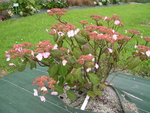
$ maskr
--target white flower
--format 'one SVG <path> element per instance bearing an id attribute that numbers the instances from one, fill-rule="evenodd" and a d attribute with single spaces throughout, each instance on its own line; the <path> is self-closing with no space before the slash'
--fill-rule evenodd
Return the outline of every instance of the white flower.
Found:
<path id="1" fill-rule="evenodd" d="M 50 55 L 50 53 L 49 52 L 46 52 L 42 53 L 42 55 L 44 58 L 48 58 Z"/>
<path id="2" fill-rule="evenodd" d="M 52 93 L 51 91 L 51 95 L 58 95 L 58 92 L 53 91 Z"/>
<path id="3" fill-rule="evenodd" d="M 46 87 L 42 87 L 41 90 L 41 91 L 45 91 L 43 92 L 47 91 L 47 88 Z"/>
<path id="4" fill-rule="evenodd" d="M 94 63 L 95 59 L 95 58 L 93 58 L 92 60 Z"/>
<path id="5" fill-rule="evenodd" d="M 39 53 L 36 57 L 40 62 L 43 58 L 43 57 L 42 53 Z"/>
<path id="6" fill-rule="evenodd" d="M 38 96 L 38 91 L 35 89 L 33 89 L 34 93 L 34 96 Z"/>
<path id="7" fill-rule="evenodd" d="M 115 30 L 113 28 L 112 32 L 115 33 Z"/>
<path id="8" fill-rule="evenodd" d="M 110 53 L 112 53 L 114 51 L 110 48 L 107 48 Z"/>
<path id="9" fill-rule="evenodd" d="M 112 38 L 115 40 L 117 40 L 118 36 L 119 35 L 114 34 Z"/>
<path id="10" fill-rule="evenodd" d="M 146 50 L 146 54 L 149 58 L 150 56 L 150 50 L 148 50 L 147 52 Z"/>
<path id="11" fill-rule="evenodd" d="M 104 17 L 104 21 L 105 20 L 109 17 Z"/>
<path id="12" fill-rule="evenodd" d="M 120 21 L 119 20 L 115 20 L 114 24 L 117 25 L 121 24 L 120 23 Z"/>
<path id="13" fill-rule="evenodd" d="M 140 52 L 144 55 L 146 53 L 142 52 Z"/>
<path id="14" fill-rule="evenodd" d="M 126 31 L 125 29 L 125 33 L 128 33 L 127 29 Z"/>
<path id="15" fill-rule="evenodd" d="M 86 71 L 86 72 L 90 72 L 91 70 L 91 68 L 87 68 Z"/>
<path id="16" fill-rule="evenodd" d="M 81 30 L 79 28 L 74 31 L 74 35 L 79 34 L 77 33 Z"/>
<path id="17" fill-rule="evenodd" d="M 92 54 L 87 54 L 90 56 L 92 56 Z"/>
<path id="18" fill-rule="evenodd" d="M 67 35 L 69 38 L 74 36 L 74 32 L 75 31 L 71 30 L 67 32 Z"/>
<path id="19" fill-rule="evenodd" d="M 96 4 L 98 3 L 94 1 L 95 6 Z"/>
<path id="20" fill-rule="evenodd" d="M 46 100 L 47 99 L 43 96 L 40 96 L 38 97 L 42 100 L 41 101 L 45 102 Z"/>
<path id="21" fill-rule="evenodd" d="M 139 46 L 135 45 L 134 48 L 137 48 Z"/>
<path id="22" fill-rule="evenodd" d="M 95 67 L 97 70 L 99 67 L 99 66 L 96 62 Z"/>
<path id="23" fill-rule="evenodd" d="M 51 12 L 51 10 L 47 10 L 47 13 Z"/>
<path id="24" fill-rule="evenodd" d="M 140 37 L 143 38 L 143 36 Z"/>
<path id="25" fill-rule="evenodd" d="M 71 37 L 75 37 L 73 36 L 77 35 L 80 30 L 81 29 L 77 29 L 74 31 L 75 30 L 71 30 L 67 32 L 67 36 L 70 38 Z"/>
<path id="26" fill-rule="evenodd" d="M 44 31 L 49 32 L 49 30 L 47 29 Z"/>
<path id="27" fill-rule="evenodd" d="M 64 59 L 62 62 L 62 63 L 64 67 L 67 63 L 67 60 Z"/>
<path id="28" fill-rule="evenodd" d="M 6 60 L 6 61 L 10 61 L 10 57 L 9 56 Z"/>
<path id="29" fill-rule="evenodd" d="M 58 49 L 58 45 L 56 44 L 55 44 L 52 50 L 57 50 Z"/>
<path id="30" fill-rule="evenodd" d="M 34 51 L 31 51 L 31 55 L 34 56 Z"/>

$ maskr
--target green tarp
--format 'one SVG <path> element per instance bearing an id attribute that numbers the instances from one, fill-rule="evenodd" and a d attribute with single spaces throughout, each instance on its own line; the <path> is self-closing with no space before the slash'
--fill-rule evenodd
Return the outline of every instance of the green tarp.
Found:
<path id="1" fill-rule="evenodd" d="M 90 112 L 78 110 L 67 106 L 56 96 L 48 95 L 46 96 L 47 100 L 45 103 L 40 101 L 39 97 L 34 97 L 33 94 L 33 89 L 37 87 L 36 86 L 32 86 L 32 81 L 33 81 L 35 77 L 43 75 L 48 75 L 47 70 L 47 69 L 43 67 L 39 67 L 39 68 L 33 70 L 27 69 L 23 72 L 17 72 L 6 76 L 2 78 L 0 78 L 0 113 L 90 113 Z M 120 96 L 120 99 L 122 94 L 130 101 L 135 103 L 139 109 L 139 113 L 150 113 L 150 81 L 145 79 L 140 78 L 133 76 L 120 73 L 112 73 L 108 79 L 109 82 L 110 80 L 113 86 L 117 91 Z M 127 111 L 125 111 L 125 113 L 130 113 Z"/>

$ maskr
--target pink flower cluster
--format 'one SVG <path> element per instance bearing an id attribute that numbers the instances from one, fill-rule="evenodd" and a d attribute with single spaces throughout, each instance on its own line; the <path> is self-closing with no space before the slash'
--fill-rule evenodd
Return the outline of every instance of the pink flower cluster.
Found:
<path id="1" fill-rule="evenodd" d="M 127 36 L 121 35 L 120 34 L 116 32 L 116 34 L 114 33 L 115 34 L 110 34 L 112 33 L 108 31 L 108 34 L 103 33 L 105 34 L 94 32 L 89 33 L 90 39 L 99 40 L 105 40 L 110 43 L 113 44 L 118 41 L 121 40 L 130 40 L 131 38 Z"/>
<path id="2" fill-rule="evenodd" d="M 92 15 L 90 16 L 93 20 L 98 21 L 101 19 L 103 19 L 103 17 L 99 15 Z"/>
<path id="3" fill-rule="evenodd" d="M 51 27 L 52 31 L 50 32 L 49 33 L 49 34 L 54 35 L 63 36 L 64 34 L 65 33 L 71 30 L 75 30 L 77 28 L 72 24 L 68 24 L 70 23 L 65 24 L 61 23 L 58 23 L 56 24 Z"/>
<path id="4" fill-rule="evenodd" d="M 84 55 L 80 56 L 80 57 L 77 61 L 78 63 L 83 64 L 87 61 L 92 61 L 94 58 L 95 57 L 90 54 L 87 55 Z"/>
<path id="5" fill-rule="evenodd" d="M 13 47 L 13 49 L 11 49 L 8 51 L 6 51 L 6 57 L 9 58 L 15 58 L 23 56 L 29 54 L 31 54 L 32 51 L 30 49 L 26 49 L 26 48 L 34 46 L 33 45 L 33 44 L 26 42 L 22 44 L 15 44 Z M 9 61 L 9 60 L 8 59 L 8 61 Z"/>
<path id="6" fill-rule="evenodd" d="M 53 88 L 56 82 L 53 78 L 48 77 L 45 75 L 40 76 L 42 77 L 36 77 L 34 81 L 33 80 L 33 85 L 39 86 L 40 87 L 47 87 L 51 89 L 52 88 Z M 48 86 L 46 86 L 46 85 L 47 85 Z"/>
<path id="7" fill-rule="evenodd" d="M 150 42 L 150 37 L 144 37 L 144 40 Z"/>
<path id="8" fill-rule="evenodd" d="M 88 23 L 88 22 L 84 20 L 83 20 L 78 23 L 81 23 L 83 25 L 89 24 Z"/>
<path id="9" fill-rule="evenodd" d="M 67 11 L 67 10 L 63 8 L 64 9 L 55 8 L 50 9 L 52 10 L 47 10 L 47 12 L 50 16 L 59 15 L 59 16 L 64 15 Z"/>
<path id="10" fill-rule="evenodd" d="M 109 22 L 113 20 L 115 25 L 122 26 L 124 26 L 120 19 L 118 15 L 114 15 L 111 17 L 103 17 L 99 15 L 91 15 L 90 17 L 94 20 L 96 21 L 103 20 L 107 22 Z"/>
<path id="11" fill-rule="evenodd" d="M 137 35 L 141 35 L 141 33 L 139 31 L 135 30 L 128 30 L 127 32 L 131 34 L 136 36 Z"/>

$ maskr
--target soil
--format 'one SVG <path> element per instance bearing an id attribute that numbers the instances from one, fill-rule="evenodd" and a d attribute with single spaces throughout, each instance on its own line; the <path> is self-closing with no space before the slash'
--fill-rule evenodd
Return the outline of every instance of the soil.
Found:
<path id="1" fill-rule="evenodd" d="M 115 92 L 111 87 L 106 87 L 103 92 L 102 96 L 101 96 L 94 98 L 90 98 L 87 105 L 85 109 L 86 111 L 90 111 L 100 113 L 123 113 L 123 111 L 121 107 L 120 103 L 118 99 L 118 97 Z M 73 107 L 77 109 L 80 109 L 83 103 L 86 96 L 84 93 L 80 92 L 74 92 L 77 94 L 77 98 L 76 100 L 72 100 L 68 99 L 66 94 L 61 95 L 59 96 L 62 100 L 65 103 L 69 106 Z M 125 111 L 130 111 L 137 112 L 138 110 L 135 104 L 132 103 L 128 101 L 124 98 L 123 99 L 122 104 Z"/>

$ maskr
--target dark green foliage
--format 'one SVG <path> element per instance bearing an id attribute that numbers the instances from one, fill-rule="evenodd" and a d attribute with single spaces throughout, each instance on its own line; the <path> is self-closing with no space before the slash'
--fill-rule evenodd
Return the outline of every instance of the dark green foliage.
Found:
<path id="1" fill-rule="evenodd" d="M 68 7 L 67 2 L 66 4 L 66 0 L 36 0 L 36 4 L 39 6 L 41 7 L 39 8 L 45 9 L 58 8 L 64 8 Z"/>

